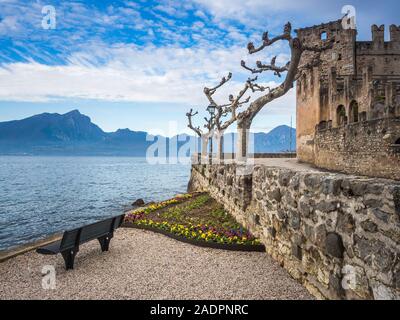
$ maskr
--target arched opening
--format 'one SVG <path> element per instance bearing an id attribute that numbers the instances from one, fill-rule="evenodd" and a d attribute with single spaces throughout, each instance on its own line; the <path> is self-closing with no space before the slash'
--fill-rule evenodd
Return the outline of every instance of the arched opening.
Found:
<path id="1" fill-rule="evenodd" d="M 326 41 L 328 37 L 327 34 L 327 32 L 323 31 L 325 32 L 322 32 L 320 36 L 321 40 Z"/>
<path id="2" fill-rule="evenodd" d="M 343 105 L 339 105 L 337 108 L 336 115 L 336 120 L 337 126 L 343 126 L 345 123 L 346 114 L 345 107 Z"/>
<path id="3" fill-rule="evenodd" d="M 349 108 L 350 120 L 351 123 L 355 123 L 359 121 L 359 112 L 358 103 L 356 101 L 352 101 Z"/>
<path id="4" fill-rule="evenodd" d="M 395 145 L 399 145 L 400 147 L 400 138 L 398 138 L 395 143 Z"/>

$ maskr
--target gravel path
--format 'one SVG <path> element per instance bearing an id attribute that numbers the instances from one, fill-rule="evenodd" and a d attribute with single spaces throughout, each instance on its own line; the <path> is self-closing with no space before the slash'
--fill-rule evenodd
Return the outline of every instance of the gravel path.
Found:
<path id="1" fill-rule="evenodd" d="M 66 272 L 63 267 L 62 256 L 44 256 L 32 252 L 19 256 L 0 264 L 0 299 L 312 299 L 310 294 L 265 253 L 243 253 L 196 247 L 151 232 L 134 229 L 119 229 L 111 243 L 110 252 L 102 254 L 97 242 L 93 241 L 81 247 L 75 262 L 75 270 Z M 57 273 L 55 290 L 44 290 L 41 285 L 42 279 L 41 270 L 44 265 L 54 265 Z"/>

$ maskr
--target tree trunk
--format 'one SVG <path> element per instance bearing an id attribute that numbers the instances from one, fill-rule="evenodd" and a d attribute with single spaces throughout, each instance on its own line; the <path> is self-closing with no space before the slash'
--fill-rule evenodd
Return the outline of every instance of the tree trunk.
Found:
<path id="1" fill-rule="evenodd" d="M 223 132 L 218 132 L 216 133 L 217 151 L 216 160 L 219 164 L 223 162 L 224 156 L 224 136 Z"/>
<path id="2" fill-rule="evenodd" d="M 213 136 L 212 134 L 209 138 L 210 147 L 209 154 L 209 164 L 211 165 L 213 162 Z"/>
<path id="3" fill-rule="evenodd" d="M 247 162 L 248 152 L 249 132 L 251 124 L 251 121 L 245 120 L 241 121 L 239 121 L 237 127 L 237 142 L 236 161 L 239 162 Z"/>
<path id="4" fill-rule="evenodd" d="M 201 163 L 204 164 L 207 162 L 207 152 L 209 139 L 208 135 L 202 135 L 201 139 L 202 143 L 201 152 Z"/>

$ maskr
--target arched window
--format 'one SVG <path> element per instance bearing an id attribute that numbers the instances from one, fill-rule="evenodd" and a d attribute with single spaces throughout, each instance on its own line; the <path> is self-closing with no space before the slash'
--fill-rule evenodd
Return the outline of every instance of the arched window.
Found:
<path id="1" fill-rule="evenodd" d="M 346 114 L 345 107 L 343 105 L 339 105 L 337 108 L 336 114 L 337 126 L 343 126 L 345 123 Z"/>
<path id="2" fill-rule="evenodd" d="M 327 32 L 323 31 L 325 32 L 322 32 L 320 36 L 321 40 L 326 41 L 327 39 Z"/>
<path id="3" fill-rule="evenodd" d="M 355 123 L 359 121 L 359 116 L 358 103 L 356 101 L 352 101 L 349 108 L 350 121 L 351 123 Z"/>

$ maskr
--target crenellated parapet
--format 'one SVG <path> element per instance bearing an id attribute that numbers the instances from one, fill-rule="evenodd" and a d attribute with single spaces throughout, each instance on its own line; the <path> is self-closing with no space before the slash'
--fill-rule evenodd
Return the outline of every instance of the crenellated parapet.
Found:
<path id="1" fill-rule="evenodd" d="M 385 37 L 385 27 L 386 26 L 382 25 L 378 27 L 377 25 L 373 25 L 371 28 L 372 34 L 372 39 L 373 49 L 375 50 L 379 50 L 384 49 Z"/>
<path id="2" fill-rule="evenodd" d="M 394 25 L 394 24 L 390 26 L 390 40 L 392 47 L 392 49 L 396 49 L 399 50 L 400 48 L 400 26 Z"/>

